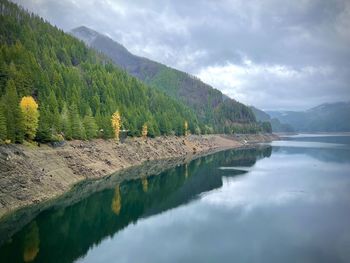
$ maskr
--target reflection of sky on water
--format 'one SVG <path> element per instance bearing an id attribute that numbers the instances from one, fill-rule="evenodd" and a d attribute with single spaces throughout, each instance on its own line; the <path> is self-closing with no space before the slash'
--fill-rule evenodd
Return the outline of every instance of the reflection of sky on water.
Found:
<path id="1" fill-rule="evenodd" d="M 332 143 L 315 142 L 311 142 L 293 141 L 285 141 L 281 140 L 283 141 L 275 141 L 269 144 L 272 146 L 281 147 L 292 147 L 311 148 L 338 148 L 349 149 L 348 145 Z"/>
<path id="2" fill-rule="evenodd" d="M 272 158 L 263 159 L 256 163 L 252 170 L 248 173 L 246 177 L 229 180 L 224 181 L 224 187 L 203 195 L 202 201 L 212 204 L 217 204 L 229 206 L 229 207 L 242 206 L 249 209 L 256 206 L 281 205 L 287 202 L 330 202 L 342 200 L 345 201 L 350 201 L 350 177 L 348 174 L 350 167 L 349 163 L 343 164 L 331 165 L 302 154 L 294 155 L 292 159 L 289 154 L 274 154 Z"/>
<path id="3" fill-rule="evenodd" d="M 325 133 L 315 134 L 303 133 L 292 135 L 288 135 L 280 136 L 283 138 L 313 138 L 318 137 L 316 138 L 325 137 L 349 137 L 350 135 L 349 131 L 348 133 Z"/>
<path id="4" fill-rule="evenodd" d="M 301 134 L 302 135 L 291 136 L 282 138 L 283 140 L 271 142 L 267 144 L 273 146 L 273 153 L 297 154 L 307 155 L 323 162 L 330 163 L 348 163 L 350 156 L 350 135 L 346 136 L 345 134 L 336 135 L 324 134 L 309 135 Z"/>
<path id="5" fill-rule="evenodd" d="M 310 143 L 300 147 L 280 147 L 273 151 L 271 158 L 262 159 L 255 163 L 244 176 L 228 177 L 224 173 L 230 173 L 231 168 L 242 169 L 243 167 L 223 166 L 223 187 L 201 194 L 199 198 L 187 204 L 140 221 L 122 230 L 116 236 L 106 239 L 97 247 L 90 249 L 81 262 L 102 262 L 113 261 L 118 254 L 118 262 L 288 262 L 348 262 L 350 258 L 350 228 L 348 223 L 350 219 L 350 157 L 342 154 L 342 163 L 330 160 L 326 162 L 313 156 L 308 150 Z M 326 152 L 330 150 L 335 159 L 342 151 L 331 145 L 321 143 L 319 148 Z"/>

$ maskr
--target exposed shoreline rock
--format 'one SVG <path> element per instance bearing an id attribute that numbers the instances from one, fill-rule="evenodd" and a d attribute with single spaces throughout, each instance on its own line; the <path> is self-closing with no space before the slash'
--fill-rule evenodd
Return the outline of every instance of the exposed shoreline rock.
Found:
<path id="1" fill-rule="evenodd" d="M 32 205 L 49 201 L 63 195 L 71 190 L 74 185 L 88 179 L 102 179 L 109 175 L 153 161 L 176 159 L 176 162 L 170 161 L 170 165 L 181 161 L 180 157 L 192 159 L 204 154 L 227 149 L 241 147 L 251 143 L 269 141 L 279 138 L 274 135 L 245 135 L 237 136 L 215 135 L 196 136 L 192 135 L 187 137 L 158 137 L 153 139 L 129 138 L 123 143 L 116 143 L 112 140 L 72 141 L 68 142 L 62 147 L 53 148 L 47 145 L 41 145 L 41 147 L 33 147 L 21 145 L 0 145 L 0 219 L 21 208 Z M 150 175 L 161 171 L 160 165 L 157 169 L 150 166 L 146 174 L 138 174 L 139 177 Z M 126 180 L 128 176 L 121 176 L 121 179 Z M 164 164 L 165 169 L 170 167 Z"/>

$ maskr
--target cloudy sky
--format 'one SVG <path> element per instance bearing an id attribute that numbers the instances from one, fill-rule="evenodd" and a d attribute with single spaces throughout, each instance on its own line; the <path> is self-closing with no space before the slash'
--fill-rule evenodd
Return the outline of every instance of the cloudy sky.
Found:
<path id="1" fill-rule="evenodd" d="M 41 16 L 66 31 L 84 25 L 107 35 L 121 43 L 135 54 L 141 55 L 195 75 L 227 95 L 244 103 L 268 110 L 274 109 L 299 110 L 310 108 L 321 103 L 350 100 L 350 0 L 215 0 L 211 0 L 76 0 L 14 0 L 19 4 Z"/>

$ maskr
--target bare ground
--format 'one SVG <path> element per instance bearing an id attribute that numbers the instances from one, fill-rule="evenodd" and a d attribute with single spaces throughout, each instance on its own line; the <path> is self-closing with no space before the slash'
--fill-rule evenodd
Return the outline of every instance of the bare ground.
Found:
<path id="1" fill-rule="evenodd" d="M 55 198 L 70 190 L 75 184 L 86 179 L 102 178 L 105 176 L 130 167 L 140 165 L 147 161 L 174 158 L 189 155 L 193 157 L 205 153 L 243 146 L 248 143 L 270 141 L 278 137 L 271 135 L 249 135 L 237 137 L 219 135 L 191 136 L 185 137 L 161 137 L 145 140 L 141 138 L 129 138 L 123 143 L 117 143 L 112 140 L 73 141 L 67 142 L 64 146 L 56 148 L 47 145 L 35 146 L 13 145 L 0 145 L 0 218 L 16 209 Z"/>

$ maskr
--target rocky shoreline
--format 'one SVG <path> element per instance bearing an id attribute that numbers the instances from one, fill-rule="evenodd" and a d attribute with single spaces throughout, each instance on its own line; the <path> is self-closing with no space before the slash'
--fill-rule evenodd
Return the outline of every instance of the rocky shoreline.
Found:
<path id="1" fill-rule="evenodd" d="M 162 169 L 166 169 L 202 155 L 221 150 L 240 147 L 259 142 L 271 141 L 279 138 L 274 135 L 245 135 L 237 136 L 215 135 L 208 135 L 198 136 L 193 135 L 186 137 L 161 137 L 145 140 L 141 138 L 129 138 L 123 143 L 116 143 L 112 140 L 74 141 L 67 142 L 61 147 L 54 148 L 47 145 L 36 146 L 14 145 L 0 145 L 0 218 L 2 219 L 14 211 L 27 206 L 44 203 L 57 198 L 69 192 L 76 183 L 88 180 L 104 179 L 115 172 L 117 180 L 126 180 L 135 177 L 142 177 L 161 172 Z M 135 172 L 121 173 L 132 168 L 149 163 L 148 168 Z"/>

